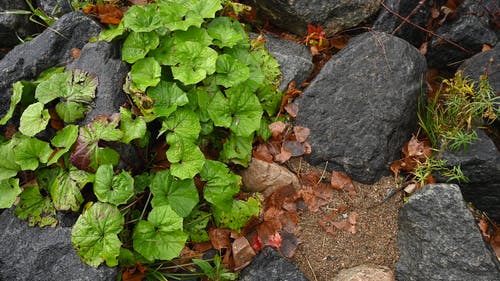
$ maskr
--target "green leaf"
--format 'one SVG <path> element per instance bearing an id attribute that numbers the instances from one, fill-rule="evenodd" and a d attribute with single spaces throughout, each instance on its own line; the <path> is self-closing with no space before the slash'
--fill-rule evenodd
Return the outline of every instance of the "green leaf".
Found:
<path id="1" fill-rule="evenodd" d="M 214 205 L 212 206 L 213 214 L 216 223 L 218 227 L 225 228 L 229 228 L 238 231 L 253 217 L 259 215 L 260 209 L 260 204 L 257 200 L 253 198 L 249 198 L 248 201 L 234 200 L 232 206 L 229 210 L 219 208 Z"/>
<path id="2" fill-rule="evenodd" d="M 256 91 L 264 84 L 265 80 L 265 76 L 260 64 L 259 60 L 250 52 L 249 47 L 243 46 L 235 46 L 234 48 L 227 50 L 227 54 L 229 54 L 236 58 L 248 67 L 250 71 L 249 79 L 245 83 L 252 91 Z"/>
<path id="3" fill-rule="evenodd" d="M 11 140 L 10 141 L 0 144 L 0 181 L 8 179 L 13 177 L 17 175 L 17 172 L 21 170 L 21 168 L 15 161 L 15 156 L 14 152 L 15 142 Z"/>
<path id="4" fill-rule="evenodd" d="M 78 125 L 66 125 L 63 129 L 57 132 L 56 135 L 52 138 L 51 143 L 56 149 L 54 154 L 50 158 L 50 159 L 47 163 L 48 167 L 49 166 L 57 162 L 60 157 L 68 152 L 76 141 L 78 137 Z"/>
<path id="5" fill-rule="evenodd" d="M 283 94 L 279 89 L 269 85 L 268 85 L 261 87 L 258 92 L 258 98 L 263 108 L 267 113 L 270 117 L 276 114 L 279 109 L 281 102 L 283 98 Z"/>
<path id="6" fill-rule="evenodd" d="M 172 36 L 174 39 L 176 43 L 184 42 L 188 41 L 201 43 L 203 45 L 207 46 L 211 45 L 213 39 L 210 37 L 206 29 L 192 26 L 185 31 L 179 30 L 174 32 Z"/>
<path id="7" fill-rule="evenodd" d="M 189 240 L 196 243 L 201 242 L 209 241 L 210 239 L 207 233 L 206 228 L 210 219 L 211 215 L 212 214 L 196 209 L 190 213 L 188 217 L 185 218 L 184 223 L 184 232 L 189 235 Z"/>
<path id="8" fill-rule="evenodd" d="M 121 242 L 117 235 L 122 231 L 124 223 L 124 217 L 116 207 L 110 204 L 98 202 L 91 206 L 88 210 L 79 217 L 72 230 L 71 240 L 77 251 L 79 256 L 88 264 L 94 267 L 99 266 L 104 260 L 108 266 L 117 266 L 117 258 L 120 252 Z"/>
<path id="9" fill-rule="evenodd" d="M 231 135 L 223 145 L 223 148 L 220 154 L 220 159 L 225 162 L 230 162 L 241 165 L 245 167 L 247 166 L 251 159 L 253 135 L 248 136 L 246 137 L 242 137 L 234 135 Z"/>
<path id="10" fill-rule="evenodd" d="M 174 134 L 180 139 L 187 140 L 193 142 L 197 139 L 201 130 L 200 122 L 196 113 L 191 110 L 182 108 L 176 111 L 165 120 L 162 123 L 162 127 L 159 134 L 162 134 L 167 131 L 170 136 Z M 173 144 L 170 141 L 169 144 Z"/>
<path id="11" fill-rule="evenodd" d="M 32 104 L 26 108 L 22 115 L 20 119 L 20 123 L 19 130 L 22 133 L 27 136 L 33 137 L 38 133 L 44 130 L 49 122 L 50 118 L 49 113 L 47 109 L 43 109 L 44 105 L 39 102 Z"/>
<path id="12" fill-rule="evenodd" d="M 250 71 L 248 67 L 230 55 L 224 54 L 217 57 L 216 68 L 216 73 L 215 80 L 217 84 L 228 88 L 243 82 L 248 79 L 250 75 Z"/>
<path id="13" fill-rule="evenodd" d="M 11 98 L 10 105 L 8 110 L 5 114 L 0 120 L 0 125 L 4 125 L 9 121 L 12 116 L 17 105 L 21 100 L 23 91 L 23 85 L 21 81 L 20 81 L 13 83 L 13 92 L 11 96 Z"/>
<path id="14" fill-rule="evenodd" d="M 58 210 L 67 210 L 78 211 L 83 200 L 83 197 L 80 191 L 88 181 L 88 175 L 86 178 L 80 173 L 86 173 L 74 168 L 69 171 L 61 168 L 48 168 L 43 170 L 38 171 L 39 185 L 47 188 L 53 201 L 54 207 Z"/>
<path id="15" fill-rule="evenodd" d="M 176 79 L 187 85 L 195 84 L 203 80 L 206 76 L 214 73 L 216 68 L 217 52 L 211 48 L 196 42 L 186 41 L 188 42 L 182 42 L 177 45 L 176 44 L 172 60 L 176 63 L 172 67 L 172 73 L 175 79 Z"/>
<path id="16" fill-rule="evenodd" d="M 73 123 L 81 119 L 85 116 L 85 113 L 89 110 L 89 106 L 84 105 L 80 103 L 66 101 L 68 102 L 61 102 L 56 105 L 56 111 L 59 117 L 66 123 Z"/>
<path id="17" fill-rule="evenodd" d="M 166 27 L 171 30 L 186 30 L 191 26 L 200 27 L 204 20 L 204 18 L 213 18 L 216 12 L 222 8 L 221 1 L 219 0 L 171 0 L 169 1 L 160 1 L 159 8 L 159 12 L 163 20 Z"/>
<path id="18" fill-rule="evenodd" d="M 120 141 L 127 144 L 131 141 L 135 139 L 139 139 L 145 136 L 147 128 L 146 123 L 143 117 L 139 116 L 133 119 L 132 114 L 130 110 L 122 107 L 120 110 L 120 115 L 121 119 L 120 124 L 120 128 L 123 133 L 123 137 Z"/>
<path id="19" fill-rule="evenodd" d="M 153 178 L 154 177 L 147 172 L 144 173 L 139 175 L 134 176 L 134 189 L 136 194 L 138 194 L 144 192 L 146 188 L 150 186 Z"/>
<path id="20" fill-rule="evenodd" d="M 28 220 L 29 226 L 33 226 L 38 225 L 41 227 L 46 226 L 56 226 L 57 222 L 57 219 L 55 219 L 56 211 L 50 199 L 50 198 L 42 196 L 38 186 L 26 186 L 21 194 L 19 202 L 15 209 L 14 214 L 18 217 L 23 220 Z"/>
<path id="21" fill-rule="evenodd" d="M 157 48 L 159 44 L 159 37 L 157 33 L 151 32 L 132 32 L 126 38 L 122 48 L 122 60 L 132 64 L 140 59 L 144 58 L 149 51 Z"/>
<path id="22" fill-rule="evenodd" d="M 231 126 L 232 119 L 231 112 L 229 106 L 229 101 L 225 97 L 220 91 L 210 94 L 206 91 L 198 91 L 198 99 L 199 105 L 201 109 L 206 109 L 207 113 L 214 124 L 216 126 L 227 128 Z"/>
<path id="23" fill-rule="evenodd" d="M 41 82 L 36 89 L 35 98 L 41 103 L 46 104 L 57 98 L 65 98 L 61 103 L 69 102 L 90 104 L 95 97 L 95 93 L 97 86 L 97 79 L 94 77 L 83 71 L 75 70 L 75 71 L 59 73 L 55 73 L 47 79 Z"/>
<path id="24" fill-rule="evenodd" d="M 130 75 L 131 81 L 132 79 L 133 84 L 132 86 L 143 92 L 145 91 L 147 87 L 152 86 L 156 86 L 160 81 L 161 71 L 161 67 L 157 61 L 153 58 L 148 57 L 138 60 L 131 68 Z"/>
<path id="25" fill-rule="evenodd" d="M 109 42 L 125 33 L 125 28 L 123 25 L 123 21 L 118 25 L 109 25 L 108 28 L 102 30 L 99 35 L 98 38 L 99 41 L 105 41 Z"/>
<path id="26" fill-rule="evenodd" d="M 133 196 L 134 192 L 134 179 L 128 172 L 124 171 L 114 177 L 113 165 L 106 164 L 99 167 L 97 170 L 95 175 L 94 192 L 96 196 L 100 201 L 110 203 L 114 205 L 118 205 L 125 204 Z"/>
<path id="27" fill-rule="evenodd" d="M 154 196 L 150 204 L 155 208 L 160 206 L 169 205 L 179 216 L 184 217 L 188 216 L 189 214 L 199 201 L 197 189 L 194 184 L 194 180 L 192 179 L 179 180 L 172 176 L 169 170 L 164 170 L 157 173 L 152 180 L 150 189 Z"/>
<path id="28" fill-rule="evenodd" d="M 36 99 L 43 104 L 47 104 L 53 100 L 62 96 L 68 91 L 68 87 L 67 82 L 70 81 L 71 72 L 63 72 L 61 73 L 55 73 L 48 77 L 48 79 L 42 80 L 36 89 L 35 96 Z"/>
<path id="29" fill-rule="evenodd" d="M 262 107 L 256 95 L 246 87 L 234 87 L 224 91 L 229 101 L 229 105 L 233 118 L 230 129 L 235 135 L 244 137 L 249 136 L 260 128 L 260 121 L 262 117 Z"/>
<path id="30" fill-rule="evenodd" d="M 19 186 L 19 179 L 15 178 L 10 178 L 12 179 L 8 179 L 0 180 L 0 194 L 2 194 L 0 197 L 0 209 L 6 208 L 10 208 L 16 200 L 17 196 L 21 193 L 21 190 Z"/>
<path id="31" fill-rule="evenodd" d="M 102 118 L 94 121 L 87 126 L 88 129 L 83 128 L 86 133 L 82 135 L 82 136 L 86 142 L 98 142 L 99 140 L 112 141 L 119 141 L 123 136 L 123 132 L 119 129 L 117 129 L 119 118 L 112 119 L 110 122 L 106 119 Z"/>
<path id="32" fill-rule="evenodd" d="M 233 197 L 239 192 L 241 183 L 241 177 L 231 172 L 227 166 L 223 163 L 218 161 L 207 160 L 203 168 L 200 173 L 202 180 L 206 182 L 206 184 L 203 190 L 204 198 L 210 203 L 222 209 L 230 209 L 232 206 Z"/>
<path id="33" fill-rule="evenodd" d="M 143 6 L 139 5 L 134 5 L 130 7 L 124 16 L 122 22 L 124 27 L 131 30 L 135 32 L 149 32 L 153 31 L 158 28 L 162 25 L 161 15 L 156 10 L 156 5 L 151 4 Z"/>
<path id="34" fill-rule="evenodd" d="M 187 95 L 183 90 L 178 87 L 176 83 L 164 81 L 162 81 L 155 87 L 148 88 L 148 96 L 152 98 L 154 102 L 153 107 L 153 112 L 159 117 L 167 117 L 176 110 L 180 106 L 186 105 L 189 101 Z"/>
<path id="35" fill-rule="evenodd" d="M 49 158 L 53 152 L 49 144 L 36 138 L 32 138 L 20 135 L 15 137 L 15 141 L 17 144 L 14 151 L 15 157 L 15 162 L 20 166 L 21 170 L 33 170 L 37 169 L 40 163 L 47 163 Z"/>
<path id="36" fill-rule="evenodd" d="M 151 261 L 156 259 L 161 260 L 171 260 L 179 255 L 184 246 L 188 236 L 183 231 L 183 219 L 168 205 L 154 207 L 148 216 L 148 220 L 146 221 L 142 220 L 137 223 L 133 233 L 133 246 L 135 250 L 147 259 Z"/>
<path id="37" fill-rule="evenodd" d="M 211 37 L 214 38 L 214 44 L 221 48 L 226 47 L 230 48 L 234 46 L 239 42 L 244 40 L 247 41 L 248 37 L 243 28 L 241 24 L 237 21 L 231 18 L 227 17 L 218 17 L 212 20 L 208 26 L 208 32 Z"/>
<path id="38" fill-rule="evenodd" d="M 182 179 L 186 179 L 194 177 L 198 173 L 200 172 L 205 162 L 205 158 L 198 146 L 189 142 L 184 139 L 179 138 L 173 134 L 169 134 L 167 137 L 167 142 L 169 142 L 170 146 L 166 153 L 167 159 L 172 163 L 170 168 L 173 175 Z"/>

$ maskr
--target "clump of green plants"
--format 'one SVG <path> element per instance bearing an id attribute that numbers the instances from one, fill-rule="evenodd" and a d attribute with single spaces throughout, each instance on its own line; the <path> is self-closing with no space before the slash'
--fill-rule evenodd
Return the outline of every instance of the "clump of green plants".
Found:
<path id="1" fill-rule="evenodd" d="M 101 32 L 99 40 L 123 40 L 122 59 L 132 66 L 123 88 L 130 98 L 131 105 L 110 116 L 102 116 L 85 125 L 78 124 L 84 118 L 95 95 L 98 80 L 89 73 L 58 68 L 47 71 L 35 81 L 21 81 L 14 84 L 10 110 L 0 121 L 3 126 L 19 111 L 20 124 L 15 135 L 0 139 L 0 178 L 0 208 L 15 206 L 16 215 L 34 225 L 56 225 L 55 211 L 82 212 L 73 228 L 71 239 L 80 257 L 88 264 L 96 267 L 104 262 L 109 266 L 171 260 L 177 257 L 188 242 L 200 242 L 209 240 L 206 229 L 209 225 L 239 231 L 250 218 L 260 213 L 260 201 L 250 196 L 240 194 L 241 177 L 233 172 L 233 166 L 247 166 L 251 158 L 252 146 L 255 136 L 266 140 L 270 135 L 268 124 L 279 108 L 282 96 L 278 88 L 280 77 L 279 65 L 261 45 L 250 42 L 243 25 L 234 19 L 220 14 L 224 3 L 220 0 L 159 0 L 151 4 L 131 6 L 120 24 Z M 121 145 L 133 146 L 147 157 L 142 171 L 134 171 L 122 160 L 117 148 Z M 229 279 L 234 277 L 222 271 L 219 264 L 214 271 L 201 261 L 195 261 L 207 274 Z M 165 147 L 157 151 L 153 147 Z"/>

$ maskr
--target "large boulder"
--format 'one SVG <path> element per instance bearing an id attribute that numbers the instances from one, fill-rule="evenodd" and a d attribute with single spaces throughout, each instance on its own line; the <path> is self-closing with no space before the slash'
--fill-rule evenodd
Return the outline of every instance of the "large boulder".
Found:
<path id="1" fill-rule="evenodd" d="M 38 32 L 39 28 L 36 24 L 29 19 L 30 15 L 15 13 L 9 13 L 9 11 L 14 12 L 12 11 L 20 10 L 30 12 L 29 8 L 24 1 L 0 0 L 0 49 L 11 48 L 21 43 L 21 39 L 34 34 L 34 33 Z"/>
<path id="2" fill-rule="evenodd" d="M 423 75 L 426 68 L 425 60 L 418 50 L 400 38 L 383 33 L 370 32 L 351 39 L 347 46 L 333 57 L 304 91 L 302 97 L 298 100 L 299 112 L 295 123 L 308 128 L 312 131 L 307 142 L 311 143 L 313 153 L 307 160 L 316 165 L 327 162 L 329 170 L 342 170 L 359 182 L 372 183 L 389 171 L 389 164 L 399 157 L 400 149 L 410 138 L 416 127 L 417 121 L 417 101 L 421 90 Z"/>
<path id="3" fill-rule="evenodd" d="M 401 257 L 396 265 L 396 280 L 405 281 L 451 280 L 456 281 L 485 281 L 500 280 L 500 266 L 496 257 L 489 246 L 485 243 L 473 217 L 462 198 L 459 187 L 453 184 L 435 184 L 426 186 L 416 192 L 403 207 L 399 216 L 398 245 Z"/>
<path id="4" fill-rule="evenodd" d="M 463 173 L 469 180 L 469 182 L 460 184 L 464 199 L 468 202 L 472 202 L 475 207 L 488 213 L 489 217 L 500 223 L 500 153 L 491 139 L 481 130 L 476 130 L 478 137 L 475 141 L 464 150 L 457 152 L 447 150 L 439 156 L 446 161 L 447 167 L 460 166 Z"/>
<path id="5" fill-rule="evenodd" d="M 497 95 L 500 95 L 500 44 L 497 44 L 495 48 L 479 53 L 468 59 L 464 63 L 460 65 L 459 69 L 463 72 L 464 77 L 467 77 L 474 80 L 477 84 L 480 80 L 479 77 L 482 75 L 486 75 L 490 84 Z"/>
<path id="6" fill-rule="evenodd" d="M 323 0 L 289 0 L 285 1 L 281 0 L 251 0 L 253 4 L 265 17 L 265 19 L 276 25 L 293 33 L 300 35 L 307 34 L 307 28 L 308 24 L 321 25 L 328 34 L 335 33 L 343 29 L 354 27 L 376 13 L 379 9 L 381 0 L 331 0 L 327 1 Z"/>
<path id="7" fill-rule="evenodd" d="M 36 6 L 47 15 L 50 16 L 54 17 L 58 17 L 70 12 L 73 11 L 71 4 L 74 1 L 60 0 L 35 0 Z"/>
<path id="8" fill-rule="evenodd" d="M 484 44 L 491 46 L 495 46 L 498 41 L 497 34 L 493 28 L 494 24 L 491 21 L 495 13 L 500 12 L 498 2 L 498 0 L 466 0 L 457 8 L 455 20 L 446 21 L 444 25 L 437 29 L 435 33 L 441 37 L 433 37 L 429 44 L 429 50 L 427 56 L 429 65 L 441 69 L 457 69 L 462 61 L 481 51 Z M 457 44 L 463 48 L 463 50 L 442 39 L 444 38 Z"/>
<path id="9" fill-rule="evenodd" d="M 307 281 L 307 279 L 303 273 L 293 264 L 272 248 L 266 247 L 256 256 L 250 265 L 241 272 L 239 280 L 242 281 L 260 281 L 264 280 L 269 281 L 279 281 L 283 280 L 290 281 Z"/>
<path id="10" fill-rule="evenodd" d="M 426 37 L 427 33 L 424 31 L 412 25 L 413 24 L 423 27 L 425 27 L 431 13 L 431 8 L 438 8 L 447 2 L 443 0 L 437 1 L 394 0 L 387 0 L 383 2 L 387 8 L 383 7 L 381 8 L 378 16 L 373 26 L 374 30 L 390 33 L 399 37 L 418 47 L 422 44 Z M 411 24 L 405 22 L 400 18 L 402 17 L 409 20 Z"/>
<path id="11" fill-rule="evenodd" d="M 112 281 L 116 280 L 118 273 L 117 268 L 110 268 L 102 266 L 96 269 L 83 263 L 77 254 L 71 243 L 71 227 L 29 227 L 27 223 L 15 217 L 12 210 L 6 210 L 0 216 L 0 280 L 11 281 L 48 280 L 85 281 Z"/>
<path id="12" fill-rule="evenodd" d="M 13 83 L 22 79 L 32 79 L 36 77 L 44 70 L 50 67 L 58 65 L 65 65 L 73 60 L 72 52 L 72 48 L 82 48 L 92 36 L 96 36 L 102 29 L 97 22 L 91 19 L 81 12 L 73 12 L 63 16 L 52 26 L 32 40 L 16 47 L 7 54 L 0 62 L 0 119 L 7 111 L 10 104 L 10 97 Z"/>

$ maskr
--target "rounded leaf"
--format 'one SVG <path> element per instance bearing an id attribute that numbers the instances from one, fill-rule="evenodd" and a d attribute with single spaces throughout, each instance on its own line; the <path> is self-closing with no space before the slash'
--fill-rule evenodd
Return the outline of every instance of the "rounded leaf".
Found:
<path id="1" fill-rule="evenodd" d="M 124 171 L 114 177 L 113 165 L 107 164 L 105 165 L 101 165 L 97 170 L 95 175 L 94 192 L 96 196 L 99 200 L 103 202 L 107 202 L 116 205 L 125 204 L 131 198 L 134 193 L 134 179 L 128 172 Z"/>

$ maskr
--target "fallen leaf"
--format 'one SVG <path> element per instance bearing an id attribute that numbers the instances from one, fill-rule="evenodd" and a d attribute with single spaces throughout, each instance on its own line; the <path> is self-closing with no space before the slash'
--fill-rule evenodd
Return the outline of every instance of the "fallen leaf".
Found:
<path id="1" fill-rule="evenodd" d="M 77 48 L 72 48 L 71 50 L 73 59 L 76 60 L 80 55 L 81 49 Z"/>
<path id="2" fill-rule="evenodd" d="M 424 42 L 420 45 L 419 50 L 420 54 L 424 56 L 427 54 L 428 50 L 428 42 L 426 42 L 428 41 Z"/>
<path id="3" fill-rule="evenodd" d="M 265 244 L 265 246 L 269 246 L 275 248 L 275 249 L 279 249 L 281 248 L 282 240 L 281 236 L 279 232 L 275 232 Z"/>
<path id="4" fill-rule="evenodd" d="M 488 229 L 489 231 L 489 225 L 485 218 L 481 218 L 478 223 L 478 225 L 482 233 L 483 237 L 485 237 L 488 242 L 491 238 L 491 234 L 490 236 Z"/>
<path id="5" fill-rule="evenodd" d="M 144 280 L 146 274 L 145 274 L 147 267 L 141 264 L 137 264 L 134 266 L 129 268 L 125 268 L 122 274 L 122 280 L 125 281 L 140 281 Z"/>
<path id="6" fill-rule="evenodd" d="M 290 151 L 283 147 L 281 147 L 280 152 L 279 154 L 274 156 L 274 160 L 279 163 L 284 163 L 289 160 L 292 156 L 292 154 Z"/>
<path id="7" fill-rule="evenodd" d="M 334 48 L 339 50 L 344 48 L 347 44 L 350 38 L 350 36 L 346 35 L 335 35 L 330 41 L 330 46 Z"/>
<path id="8" fill-rule="evenodd" d="M 305 142 L 303 143 L 304 149 L 304 154 L 307 155 L 312 153 L 312 149 L 311 145 L 307 142 Z"/>
<path id="9" fill-rule="evenodd" d="M 296 141 L 284 141 L 282 145 L 286 150 L 291 152 L 291 156 L 293 157 L 302 156 L 305 152 L 304 146 L 300 142 Z"/>
<path id="10" fill-rule="evenodd" d="M 434 19 L 438 18 L 440 16 L 440 12 L 437 8 L 433 7 L 431 9 L 431 17 Z"/>
<path id="11" fill-rule="evenodd" d="M 298 246 L 300 244 L 300 240 L 298 237 L 291 233 L 287 232 L 282 232 L 281 235 L 282 242 L 281 243 L 281 249 L 280 247 L 281 252 L 284 256 L 288 258 L 292 258 L 295 254 Z"/>
<path id="12" fill-rule="evenodd" d="M 347 190 L 349 193 L 349 195 L 354 195 L 356 194 L 355 187 L 350 177 L 345 174 L 341 172 L 333 171 L 331 175 L 331 179 L 330 183 L 332 187 L 332 188 L 340 190 Z"/>
<path id="13" fill-rule="evenodd" d="M 259 252 L 262 249 L 263 245 L 262 241 L 259 236 L 260 235 L 255 234 L 253 237 L 252 241 L 252 245 L 251 245 L 255 252 Z"/>
<path id="14" fill-rule="evenodd" d="M 231 231 L 230 229 L 213 228 L 209 228 L 208 234 L 210 238 L 211 243 L 214 249 L 219 250 L 225 249 L 229 249 L 232 247 L 230 239 Z"/>
<path id="15" fill-rule="evenodd" d="M 299 126 L 294 126 L 293 129 L 294 134 L 297 141 L 302 143 L 306 141 L 310 134 L 310 129 L 305 127 Z"/>
<path id="16" fill-rule="evenodd" d="M 482 52 L 488 51 L 492 49 L 492 47 L 487 44 L 483 44 L 482 48 Z"/>
<path id="17" fill-rule="evenodd" d="M 281 135 L 284 131 L 286 127 L 286 125 L 285 123 L 281 121 L 277 121 L 272 123 L 268 126 L 270 130 L 273 137 L 275 138 L 279 135 Z"/>
<path id="18" fill-rule="evenodd" d="M 247 239 L 243 236 L 242 236 L 238 238 L 232 243 L 232 249 L 235 268 L 235 270 L 238 270 L 246 266 L 251 262 L 253 258 L 256 254 L 254 250 L 249 243 Z"/>
<path id="19" fill-rule="evenodd" d="M 271 163 L 273 162 L 273 157 L 269 150 L 268 146 L 265 144 L 259 144 L 253 151 L 252 156 L 257 159 L 258 159 Z"/>
<path id="20" fill-rule="evenodd" d="M 316 45 L 312 45 L 311 47 L 310 45 L 310 50 L 311 54 L 313 57 L 319 55 L 320 53 L 320 52 L 317 46 Z"/>
<path id="21" fill-rule="evenodd" d="M 296 117 L 298 113 L 299 109 L 298 105 L 295 103 L 287 103 L 284 107 L 285 111 L 292 117 Z"/>

